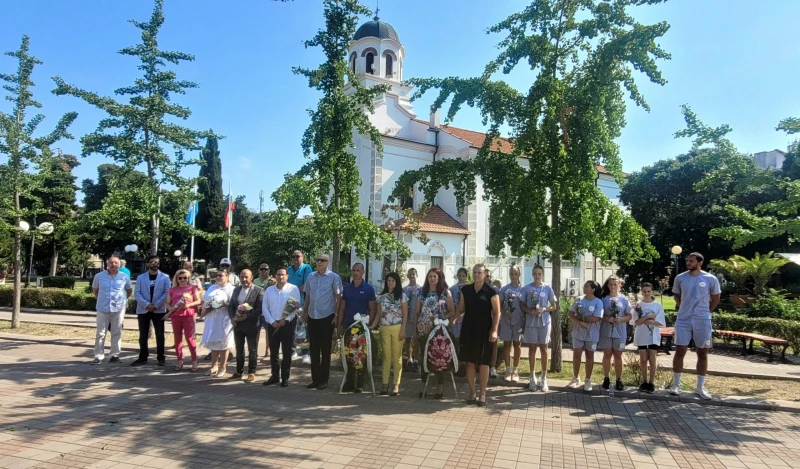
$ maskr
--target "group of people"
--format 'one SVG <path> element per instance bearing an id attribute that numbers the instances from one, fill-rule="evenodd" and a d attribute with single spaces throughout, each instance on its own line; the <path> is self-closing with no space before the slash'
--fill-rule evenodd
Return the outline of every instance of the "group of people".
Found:
<path id="1" fill-rule="evenodd" d="M 329 257 L 323 254 L 316 257 L 316 270 L 304 262 L 303 252 L 294 251 L 290 267 L 280 267 L 270 276 L 269 265 L 261 264 L 257 279 L 248 268 L 234 275 L 226 258 L 221 263 L 213 283 L 205 291 L 188 262 L 171 279 L 159 269 L 160 261 L 155 255 L 147 259 L 148 272 L 139 276 L 134 290 L 129 276 L 120 270 L 120 258 L 109 258 L 106 270 L 95 275 L 92 289 L 97 298 L 97 329 L 94 364 L 103 362 L 106 330 L 111 330 L 111 362 L 119 362 L 121 333 L 127 298 L 133 293 L 136 300 L 140 351 L 134 367 L 148 362 L 148 341 L 151 323 L 155 329 L 158 365 L 165 366 L 164 324 L 169 318 L 175 336 L 176 371 L 183 370 L 183 338 L 191 353 L 191 371 L 199 371 L 194 325 L 199 317 L 205 322 L 200 346 L 212 352 L 208 376 L 225 379 L 230 350 L 235 349 L 236 371 L 228 378 L 254 382 L 258 359 L 258 343 L 262 328 L 266 329 L 272 375 L 262 384 L 288 387 L 295 339 L 301 328 L 309 343 L 303 357 L 311 366 L 309 389 L 327 389 L 334 337 L 341 337 L 342 330 L 359 320 L 379 334 L 382 347 L 382 395 L 399 396 L 402 371 L 420 371 L 423 387 L 418 396 L 424 397 L 429 375 L 421 365 L 432 330 L 444 324 L 456 350 L 454 359 L 466 375 L 470 391 L 468 402 L 485 406 L 488 378 L 495 373 L 498 340 L 504 341 L 505 381 L 518 382 L 522 343 L 527 345 L 530 367 L 529 390 L 547 391 L 548 350 L 552 332 L 551 315 L 558 306 L 555 291 L 543 281 L 544 269 L 540 266 L 533 267 L 533 282 L 522 286 L 520 267 L 512 266 L 509 271 L 510 284 L 503 286 L 490 283 L 489 272 L 482 263 L 472 269 L 472 283 L 468 283 L 469 273 L 464 267 L 457 272 L 458 283 L 450 288 L 439 268 L 430 268 L 420 286 L 416 269 L 409 269 L 405 288 L 397 272 L 387 273 L 380 295 L 364 278 L 364 266 L 358 262 L 351 267 L 351 282 L 343 284 L 341 277 L 329 269 Z M 586 357 L 584 389 L 590 392 L 595 351 L 603 350 L 603 389 L 611 389 L 610 373 L 613 360 L 617 389 L 622 389 L 622 352 L 627 344 L 627 323 L 635 325 L 634 345 L 638 347 L 643 381 L 639 391 L 653 392 L 660 327 L 666 324 L 662 305 L 654 301 L 652 284 L 643 284 L 640 300 L 633 305 L 621 292 L 621 281 L 613 275 L 602 286 L 591 280 L 584 284 L 584 295 L 574 301 L 567 316 L 572 325 L 573 378 L 568 386 L 578 388 L 582 353 Z M 698 356 L 698 396 L 711 398 L 704 385 L 708 351 L 711 346 L 711 313 L 719 302 L 719 281 L 702 270 L 703 256 L 694 252 L 687 257 L 687 271 L 677 276 L 673 290 L 680 309 L 676 326 L 673 393 L 679 393 L 683 360 L 689 344 L 694 339 Z M 349 367 L 343 391 L 363 392 L 365 369 Z M 436 386 L 435 398 L 442 399 L 445 370 L 432 371 Z M 537 350 L 542 372 L 536 373 Z"/>

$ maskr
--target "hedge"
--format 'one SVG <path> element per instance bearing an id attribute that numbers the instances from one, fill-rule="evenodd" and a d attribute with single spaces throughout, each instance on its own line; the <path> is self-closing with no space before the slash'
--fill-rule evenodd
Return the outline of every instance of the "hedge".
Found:
<path id="1" fill-rule="evenodd" d="M 54 288 L 67 289 L 72 290 L 75 286 L 75 278 L 68 276 L 49 276 L 42 278 L 42 286 L 45 288 Z"/>
<path id="2" fill-rule="evenodd" d="M 22 288 L 21 306 L 25 308 L 52 309 L 74 310 L 81 311 L 94 311 L 96 306 L 96 300 L 93 295 L 68 289 L 48 288 Z M 13 298 L 13 288 L 0 288 L 0 307 L 11 307 Z M 126 314 L 135 314 L 136 306 L 136 302 L 131 298 L 128 303 Z"/>

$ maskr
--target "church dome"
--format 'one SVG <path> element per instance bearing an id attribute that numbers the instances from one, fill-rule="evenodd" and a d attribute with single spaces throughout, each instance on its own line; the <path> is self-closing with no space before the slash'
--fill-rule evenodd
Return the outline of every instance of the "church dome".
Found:
<path id="1" fill-rule="evenodd" d="M 381 39 L 390 39 L 399 42 L 399 38 L 394 28 L 390 24 L 380 21 L 377 17 L 373 20 L 365 23 L 359 27 L 354 36 L 355 41 L 368 37 L 373 37 Z"/>

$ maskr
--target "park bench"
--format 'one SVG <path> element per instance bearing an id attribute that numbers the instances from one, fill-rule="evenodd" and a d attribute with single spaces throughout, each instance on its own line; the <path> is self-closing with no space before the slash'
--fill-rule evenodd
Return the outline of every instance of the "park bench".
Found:
<path id="1" fill-rule="evenodd" d="M 755 340 L 762 342 L 769 350 L 769 357 L 768 361 L 773 361 L 774 357 L 773 350 L 773 346 L 782 346 L 781 357 L 781 361 L 785 360 L 785 353 L 789 345 L 787 340 L 772 337 L 753 333 L 721 330 L 716 330 L 713 332 L 722 338 L 729 339 L 740 340 L 742 344 L 742 354 L 750 354 L 754 353 L 753 346 Z"/>
<path id="2" fill-rule="evenodd" d="M 674 327 L 660 327 L 661 344 L 660 345 L 665 354 L 670 355 L 671 350 L 674 336 Z"/>

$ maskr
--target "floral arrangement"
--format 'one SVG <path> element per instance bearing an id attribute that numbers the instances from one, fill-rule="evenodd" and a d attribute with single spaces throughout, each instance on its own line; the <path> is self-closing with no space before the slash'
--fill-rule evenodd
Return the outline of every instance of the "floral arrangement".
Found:
<path id="1" fill-rule="evenodd" d="M 579 321 L 581 322 L 585 322 L 585 315 L 583 311 L 582 303 L 581 303 L 580 299 L 576 301 L 576 307 L 575 314 Z"/>
<path id="2" fill-rule="evenodd" d="M 611 299 L 610 304 L 609 317 L 613 318 L 617 318 L 618 317 L 620 312 L 619 309 L 618 303 L 616 299 Z M 612 325 L 611 332 L 610 330 L 609 337 L 613 337 L 614 329 L 614 325 Z"/>
<path id="3" fill-rule="evenodd" d="M 644 312 L 640 304 L 637 302 L 633 309 L 636 311 L 638 318 L 642 318 L 644 314 Z M 647 326 L 652 337 L 654 330 L 653 326 L 650 325 L 645 323 Z M 650 314 L 652 313 L 647 313 Z"/>
<path id="4" fill-rule="evenodd" d="M 293 297 L 289 297 L 285 306 L 281 314 L 281 316 L 278 321 L 285 320 L 293 315 L 299 314 L 302 310 L 301 306 L 300 301 Z M 280 328 L 281 327 L 277 327 L 273 333 L 273 335 L 277 334 Z"/>
<path id="5" fill-rule="evenodd" d="M 207 310 L 213 310 L 218 309 L 228 303 L 229 298 L 225 291 L 221 289 L 217 289 L 207 292 L 204 296 L 204 308 L 206 311 L 206 315 L 209 311 Z"/>
<path id="6" fill-rule="evenodd" d="M 371 373 L 371 361 L 370 357 L 371 343 L 369 333 L 367 326 L 368 317 L 363 317 L 357 313 L 355 322 L 345 331 L 342 340 L 342 355 L 345 360 L 345 372 L 348 366 L 352 366 L 356 370 L 361 370 L 367 368 Z"/>
<path id="7" fill-rule="evenodd" d="M 433 371 L 438 372 L 449 371 L 452 365 L 454 371 L 458 372 L 458 362 L 454 358 L 456 354 L 455 347 L 451 339 L 447 330 L 448 320 L 437 319 L 434 322 L 435 326 L 429 336 L 425 349 L 425 355 L 427 358 L 424 364 L 424 371 L 429 372 Z"/>
<path id="8" fill-rule="evenodd" d="M 246 316 L 247 312 L 252 311 L 253 307 L 247 303 L 243 303 L 243 304 L 238 305 L 237 310 L 235 316 L 236 319 Z"/>

